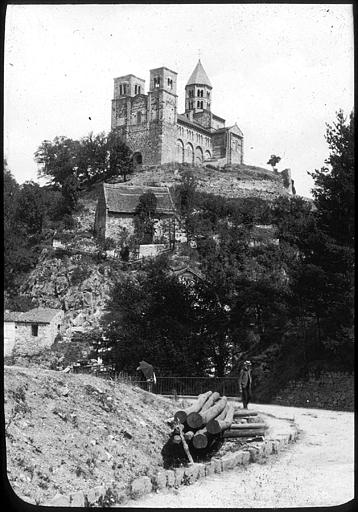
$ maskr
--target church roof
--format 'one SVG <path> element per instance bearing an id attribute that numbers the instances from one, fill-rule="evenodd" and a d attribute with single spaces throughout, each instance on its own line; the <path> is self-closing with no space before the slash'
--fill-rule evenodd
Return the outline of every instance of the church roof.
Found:
<path id="1" fill-rule="evenodd" d="M 212 88 L 212 86 L 208 77 L 201 63 L 200 58 L 197 64 L 186 85 L 193 85 L 195 84 L 206 85 Z"/>
<path id="2" fill-rule="evenodd" d="M 156 212 L 164 214 L 175 214 L 175 209 L 168 187 L 133 186 L 128 185 L 103 183 L 105 202 L 109 212 L 118 213 L 130 213 L 134 214 L 141 195 L 150 192 L 154 193 L 157 199 L 157 203 Z"/>

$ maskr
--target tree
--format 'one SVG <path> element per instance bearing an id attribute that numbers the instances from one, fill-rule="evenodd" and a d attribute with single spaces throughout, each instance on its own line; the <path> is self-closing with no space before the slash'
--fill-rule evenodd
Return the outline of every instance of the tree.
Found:
<path id="1" fill-rule="evenodd" d="M 44 203 L 43 192 L 39 184 L 32 181 L 24 183 L 20 188 L 17 198 L 16 205 L 16 221 L 24 226 L 28 234 L 35 235 L 41 234 L 44 225 L 46 212 L 46 207 Z"/>
<path id="2" fill-rule="evenodd" d="M 154 193 L 148 192 L 141 195 L 137 206 L 135 212 L 134 222 L 135 234 L 140 243 L 152 243 L 155 230 L 155 216 L 157 204 L 157 199 Z"/>
<path id="3" fill-rule="evenodd" d="M 354 248 L 355 210 L 354 184 L 355 180 L 354 169 L 354 116 L 352 111 L 348 122 L 341 109 L 337 114 L 337 120 L 331 125 L 327 124 L 326 139 L 331 153 L 326 161 L 327 166 L 308 174 L 313 177 L 315 184 L 313 191 L 320 227 L 327 235 L 331 237 L 339 244 Z"/>
<path id="4" fill-rule="evenodd" d="M 43 141 L 35 153 L 35 160 L 39 166 L 39 177 L 48 178 L 52 184 L 62 186 L 67 178 L 76 174 L 77 168 L 77 154 L 79 145 L 78 141 L 62 136 L 54 137 L 53 143 L 47 140 Z"/>
<path id="5" fill-rule="evenodd" d="M 133 172 L 132 157 L 132 153 L 131 151 L 122 140 L 120 131 L 118 129 L 114 129 L 107 135 L 107 143 L 106 145 L 109 156 L 108 165 L 107 178 L 120 175 L 123 177 L 123 181 L 127 181 L 127 175 Z"/>
<path id="6" fill-rule="evenodd" d="M 272 166 L 273 171 L 276 172 L 277 172 L 277 170 L 276 165 L 281 161 L 281 157 L 278 156 L 273 154 L 268 161 L 267 164 Z"/>
<path id="7" fill-rule="evenodd" d="M 4 257 L 4 289 L 13 295 L 17 293 L 18 283 L 18 277 L 22 272 L 26 272 L 32 268 L 37 260 L 37 253 L 31 246 L 31 239 L 27 230 L 27 224 L 19 220 L 18 200 L 21 193 L 21 188 L 12 175 L 5 161 L 4 166 L 3 192 L 4 194 Z M 21 220 L 26 219 L 28 213 L 26 209 L 21 211 Z"/>

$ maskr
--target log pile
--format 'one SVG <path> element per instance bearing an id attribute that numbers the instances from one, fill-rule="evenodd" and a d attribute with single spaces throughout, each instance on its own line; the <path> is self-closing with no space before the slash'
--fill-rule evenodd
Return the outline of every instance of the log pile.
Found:
<path id="1" fill-rule="evenodd" d="M 253 437 L 264 437 L 267 426 L 258 416 L 258 412 L 235 407 L 235 405 L 228 402 L 226 397 L 222 396 L 217 392 L 208 391 L 199 395 L 191 406 L 185 409 L 176 411 L 174 418 L 174 429 L 172 433 L 172 442 L 176 444 L 182 444 L 190 462 L 192 462 L 192 458 L 190 452 L 191 447 L 201 450 L 208 448 L 219 438 L 246 440 Z"/>

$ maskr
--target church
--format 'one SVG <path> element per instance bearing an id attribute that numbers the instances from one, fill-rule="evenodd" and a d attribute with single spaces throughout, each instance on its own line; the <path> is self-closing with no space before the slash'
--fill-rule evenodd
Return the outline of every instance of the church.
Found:
<path id="1" fill-rule="evenodd" d="M 157 165 L 174 162 L 196 165 L 211 163 L 219 167 L 228 164 L 243 164 L 243 134 L 237 124 L 226 128 L 225 120 L 212 112 L 213 88 L 200 60 L 200 58 L 185 87 L 185 112 L 180 115 L 177 111 L 177 73 L 165 67 L 150 70 L 149 90 L 145 94 L 145 81 L 132 74 L 114 78 L 114 97 L 112 101 L 111 128 L 119 131 L 123 140 L 133 152 L 133 161 L 136 166 L 147 165 Z"/>

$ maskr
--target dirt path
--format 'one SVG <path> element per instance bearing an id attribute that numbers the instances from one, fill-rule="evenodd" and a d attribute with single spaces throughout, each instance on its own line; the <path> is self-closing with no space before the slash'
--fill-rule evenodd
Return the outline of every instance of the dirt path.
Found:
<path id="1" fill-rule="evenodd" d="M 298 441 L 279 454 L 270 456 L 265 463 L 251 463 L 245 468 L 237 468 L 232 471 L 206 478 L 190 486 L 171 491 L 163 491 L 126 504 L 125 507 L 179 508 L 189 508 L 194 507 L 241 508 L 263 507 L 268 508 L 322 506 L 331 506 L 346 503 L 354 498 L 354 413 L 267 405 L 261 406 L 253 404 L 252 408 L 283 418 L 294 418 L 302 432 Z"/>

